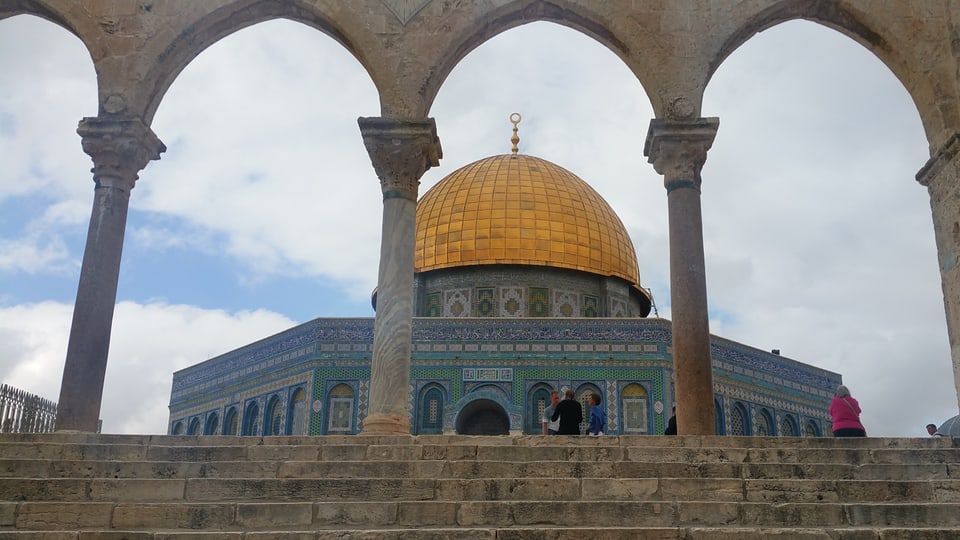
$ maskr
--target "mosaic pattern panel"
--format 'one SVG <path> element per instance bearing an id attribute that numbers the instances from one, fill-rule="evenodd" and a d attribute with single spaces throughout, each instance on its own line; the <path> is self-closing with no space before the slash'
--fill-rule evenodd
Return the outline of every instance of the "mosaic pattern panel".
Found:
<path id="1" fill-rule="evenodd" d="M 475 316 L 482 317 L 493 317 L 497 315 L 495 311 L 495 290 L 492 288 L 478 288 L 476 291 L 476 312 Z"/>
<path id="2" fill-rule="evenodd" d="M 505 317 L 523 317 L 526 313 L 526 306 L 523 293 L 524 289 L 521 287 L 502 287 L 500 290 L 500 312 Z"/>
<path id="3" fill-rule="evenodd" d="M 599 302 L 598 297 L 589 295 L 583 295 L 583 305 L 582 316 L 592 318 L 600 316 L 599 307 Z"/>
<path id="4" fill-rule="evenodd" d="M 428 294 L 426 298 L 425 312 L 427 317 L 442 317 L 443 309 L 441 298 L 441 292 L 437 291 Z"/>
<path id="5" fill-rule="evenodd" d="M 614 318 L 623 318 L 628 316 L 627 310 L 627 306 L 626 302 L 620 299 L 610 298 L 610 316 Z"/>
<path id="6" fill-rule="evenodd" d="M 529 311 L 530 317 L 549 317 L 549 305 L 548 288 L 530 288 L 530 292 Z"/>
<path id="7" fill-rule="evenodd" d="M 558 290 L 554 292 L 554 302 L 553 309 L 555 313 L 562 317 L 580 317 L 579 303 L 577 300 L 578 294 L 568 291 Z"/>
<path id="8" fill-rule="evenodd" d="M 444 317 L 471 317 L 471 310 L 470 289 L 459 289 L 457 290 L 445 291 L 445 298 L 443 314 Z"/>

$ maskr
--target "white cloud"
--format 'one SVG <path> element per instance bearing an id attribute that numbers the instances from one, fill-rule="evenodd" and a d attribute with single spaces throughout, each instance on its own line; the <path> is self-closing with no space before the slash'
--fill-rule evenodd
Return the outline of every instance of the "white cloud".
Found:
<path id="1" fill-rule="evenodd" d="M 295 325 L 294 321 L 276 313 L 262 310 L 236 313 L 163 303 L 141 304 L 122 302 L 116 306 L 101 411 L 104 433 L 166 433 L 172 373 L 205 359 L 265 337 Z M 0 357 L 14 360 L 0 365 L 0 381 L 54 401 L 58 400 L 73 306 L 53 302 L 0 308 Z"/>
<path id="2" fill-rule="evenodd" d="M 927 193 L 912 178 L 928 156 L 916 109 L 898 81 L 869 52 L 845 37 L 811 23 L 793 22 L 757 35 L 722 65 L 705 93 L 704 116 L 719 115 L 722 124 L 705 168 L 702 198 L 708 291 L 713 333 L 840 373 L 863 405 L 868 429 L 875 435 L 923 435 L 923 425 L 957 413 Z M 338 283 L 352 297 L 367 299 L 378 270 L 381 207 L 379 186 L 360 137 L 356 117 L 379 115 L 378 98 L 364 70 L 341 47 L 314 30 L 288 21 L 271 21 L 231 35 L 202 54 L 180 75 L 161 105 L 152 128 L 170 149 L 144 170 L 132 196 L 127 242 L 145 250 L 185 250 L 222 254 L 242 268 L 235 278 L 250 282 L 305 276 Z M 641 155 L 651 111 L 643 89 L 618 58 L 592 40 L 569 29 L 545 23 L 522 26 L 495 38 L 465 58 L 440 90 L 433 111 L 446 158 L 423 178 L 421 194 L 451 171 L 479 158 L 510 152 L 510 112 L 522 113 L 520 150 L 555 162 L 585 179 L 609 201 L 633 236 L 645 285 L 653 289 L 661 317 L 670 317 L 667 196 L 661 179 Z M 0 204 L 29 203 L 25 217 L 0 229 L 0 269 L 29 273 L 77 267 L 92 197 L 90 159 L 81 152 L 75 122 L 95 113 L 96 86 L 89 58 L 76 39 L 50 24 L 16 17 L 0 25 Z M 274 313 L 232 314 L 184 306 L 121 303 L 117 308 L 103 410 L 106 430 L 164 432 L 171 372 L 293 323 Z M 29 390 L 55 399 L 69 328 L 69 307 L 39 300 L 34 304 L 2 308 L 4 377 L 13 376 Z M 7 43 L 31 43 L 29 56 Z M 318 298 L 316 305 L 336 305 L 337 298 Z"/>

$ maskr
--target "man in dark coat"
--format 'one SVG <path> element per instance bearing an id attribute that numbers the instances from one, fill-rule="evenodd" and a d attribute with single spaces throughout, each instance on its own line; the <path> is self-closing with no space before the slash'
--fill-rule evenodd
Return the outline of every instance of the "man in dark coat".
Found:
<path id="1" fill-rule="evenodd" d="M 575 395 L 572 389 L 567 389 L 565 393 L 565 399 L 558 404 L 551 418 L 552 421 L 560 420 L 558 435 L 580 435 L 579 425 L 583 419 L 582 405 L 575 400 Z"/>

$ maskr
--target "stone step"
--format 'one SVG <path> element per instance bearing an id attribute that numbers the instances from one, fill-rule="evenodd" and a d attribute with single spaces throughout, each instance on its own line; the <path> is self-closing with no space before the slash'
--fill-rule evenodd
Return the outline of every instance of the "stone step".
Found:
<path id="1" fill-rule="evenodd" d="M 42 459 L 59 460 L 204 462 L 219 461 L 388 461 L 429 460 L 523 461 L 594 462 L 626 461 L 652 463 L 742 463 L 891 464 L 960 464 L 960 448 L 872 448 L 850 447 L 815 448 L 725 448 L 643 447 L 588 444 L 593 438 L 578 438 L 577 444 L 542 446 L 478 445 L 455 444 L 443 445 L 328 444 L 286 445 L 175 446 L 116 444 L 83 444 L 40 442 L 0 442 L 0 459 Z M 557 438 L 541 437 L 554 442 Z"/>
<path id="2" fill-rule="evenodd" d="M 918 480 L 914 481 L 688 478 L 557 478 L 434 479 L 390 478 L 290 478 L 268 479 L 204 478 L 174 479 L 122 479 L 100 478 L 55 479 L 7 478 L 0 485 L 0 501 L 122 502 L 205 501 L 381 501 L 398 500 L 479 501 L 517 501 L 532 500 L 555 501 L 711 501 L 784 503 L 793 502 L 827 503 L 840 502 L 919 502 L 960 503 L 960 480 Z"/>
<path id="3" fill-rule="evenodd" d="M 165 540 L 174 538 L 182 540 L 344 540 L 447 540 L 451 539 L 476 540 L 736 540 L 868 540 L 955 540 L 957 533 L 955 529 L 932 528 L 759 528 L 755 529 L 703 528 L 585 527 L 569 528 L 517 527 L 513 528 L 476 528 L 398 529 L 347 529 L 339 531 L 301 531 L 197 532 L 175 531 L 146 532 L 142 531 L 98 530 L 79 532 L 49 531 L 16 531 L 4 532 L 3 538 L 26 540 Z"/>
<path id="4" fill-rule="evenodd" d="M 326 529 L 330 530 L 439 527 L 609 527 L 622 526 L 650 528 L 691 527 L 779 528 L 886 527 L 932 527 L 960 531 L 960 505 L 939 503 L 879 504 L 833 503 L 771 503 L 620 501 L 553 502 L 538 501 L 446 501 L 324 502 L 204 503 L 19 503 L 12 516 L 5 510 L 5 520 L 0 522 L 0 538 L 12 531 L 109 529 L 122 530 L 168 530 L 197 531 Z"/>
<path id="5" fill-rule="evenodd" d="M 559 444 L 694 448 L 822 448 L 845 447 L 870 448 L 950 448 L 958 446 L 953 439 L 944 437 L 900 438 L 863 438 L 803 437 L 671 436 L 630 435 L 595 437 L 578 436 L 560 437 L 546 437 L 539 435 L 502 436 L 438 435 L 351 435 L 242 437 L 232 436 L 136 435 L 55 432 L 51 433 L 0 433 L 0 442 L 44 442 L 78 444 L 116 444 L 146 446 L 267 446 L 344 444 L 383 445 L 471 445 L 494 446 L 547 446 Z"/>
<path id="6" fill-rule="evenodd" d="M 279 460 L 201 461 L 123 461 L 24 459 L 0 459 L 0 478 L 134 478 L 157 479 L 192 478 L 342 478 L 365 477 L 390 478 L 541 478 L 564 477 L 657 478 L 774 478 L 887 480 L 960 479 L 960 466 L 942 463 L 922 464 L 872 464 L 860 465 L 838 464 L 722 463 L 633 462 L 475 461 L 410 460 L 406 461 L 283 461 Z"/>

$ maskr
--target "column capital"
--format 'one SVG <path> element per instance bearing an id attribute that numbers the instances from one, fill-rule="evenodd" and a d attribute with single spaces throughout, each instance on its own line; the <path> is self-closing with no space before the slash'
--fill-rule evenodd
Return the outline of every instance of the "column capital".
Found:
<path id="1" fill-rule="evenodd" d="M 144 168 L 149 161 L 159 159 L 162 152 L 166 151 L 166 147 L 144 122 L 138 118 L 113 118 L 85 117 L 79 123 L 77 132 L 82 138 L 82 150 L 92 158 L 94 165 L 92 171 L 97 187 L 112 187 L 127 191 L 132 190 L 138 177 L 138 172 Z"/>
<path id="2" fill-rule="evenodd" d="M 952 162 L 958 153 L 960 153 L 960 132 L 954 132 L 940 148 L 926 163 L 918 172 L 915 178 L 922 185 L 929 188 L 933 180 L 938 176 L 945 166 Z"/>
<path id="3" fill-rule="evenodd" d="M 400 197 L 416 201 L 420 177 L 430 168 L 439 164 L 442 153 L 434 119 L 409 120 L 380 117 L 360 117 L 358 121 L 365 146 L 377 175 L 380 180 L 384 198 Z"/>
<path id="4" fill-rule="evenodd" d="M 644 154 L 658 173 L 664 175 L 664 183 L 668 192 L 676 188 L 687 187 L 699 190 L 701 181 L 700 173 L 706 159 L 707 152 L 711 147 L 719 126 L 719 118 L 712 117 L 685 121 L 675 121 L 659 119 L 651 119 L 644 147 Z"/>

